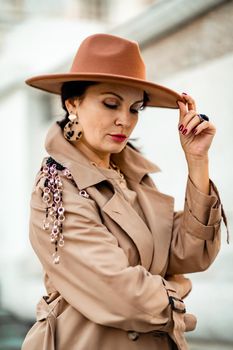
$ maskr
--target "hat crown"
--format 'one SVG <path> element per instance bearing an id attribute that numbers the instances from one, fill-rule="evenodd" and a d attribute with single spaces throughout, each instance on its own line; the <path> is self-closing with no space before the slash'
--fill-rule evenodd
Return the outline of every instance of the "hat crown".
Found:
<path id="1" fill-rule="evenodd" d="M 149 98 L 147 105 L 152 106 L 172 108 L 178 108 L 177 100 L 184 101 L 182 97 L 174 91 L 146 79 L 146 74 L 145 65 L 140 53 L 138 42 L 128 40 L 120 37 L 108 34 L 99 33 L 87 37 L 81 44 L 73 61 L 70 71 L 65 73 L 46 74 L 32 77 L 26 80 L 27 84 L 36 88 L 49 92 L 57 94 L 61 94 L 63 84 L 72 81 L 88 81 L 107 82 L 126 85 L 142 89 L 146 92 Z"/>
<path id="2" fill-rule="evenodd" d="M 88 37 L 83 41 L 78 50 L 72 64 L 70 72 L 73 73 L 86 73 L 117 75 L 139 79 L 146 79 L 145 65 L 141 56 L 138 44 L 136 42 L 108 34 L 96 34 Z"/>

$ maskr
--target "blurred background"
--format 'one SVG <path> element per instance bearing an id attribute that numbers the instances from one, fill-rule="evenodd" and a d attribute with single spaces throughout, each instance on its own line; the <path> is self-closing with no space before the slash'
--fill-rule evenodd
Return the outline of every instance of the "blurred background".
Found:
<path id="1" fill-rule="evenodd" d="M 196 99 L 199 112 L 208 114 L 217 127 L 217 133 L 210 154 L 211 177 L 218 187 L 228 219 L 230 234 L 233 228 L 233 139 L 232 135 L 233 121 L 232 109 L 233 93 L 233 2 L 217 0 L 82 0 L 0 0 L 0 112 L 3 129 L 0 139 L 1 161 L 0 183 L 1 187 L 1 218 L 0 234 L 1 240 L 0 269 L 0 350 L 19 350 L 27 331 L 35 319 L 35 305 L 44 293 L 41 267 L 31 248 L 28 237 L 29 201 L 34 178 L 42 159 L 46 154 L 44 150 L 44 139 L 48 128 L 54 121 L 62 118 L 63 114 L 58 97 L 26 86 L 24 80 L 33 75 L 68 71 L 79 44 L 88 35 L 99 32 L 110 33 L 138 41 L 147 67 L 147 79 L 191 95 Z M 187 335 L 192 350 L 207 349 L 233 349 L 233 245 L 226 245 L 226 231 L 223 225 L 222 249 L 216 261 L 208 271 L 191 275 L 194 290 L 186 302 L 188 310 L 198 316 L 198 325 L 195 331 Z M 177 132 L 178 111 L 153 108 L 143 111 L 133 136 L 138 138 L 138 145 L 145 156 L 160 166 L 162 172 L 154 176 L 154 180 L 161 191 L 176 197 L 176 209 L 182 209 L 183 205 L 187 171 Z"/>

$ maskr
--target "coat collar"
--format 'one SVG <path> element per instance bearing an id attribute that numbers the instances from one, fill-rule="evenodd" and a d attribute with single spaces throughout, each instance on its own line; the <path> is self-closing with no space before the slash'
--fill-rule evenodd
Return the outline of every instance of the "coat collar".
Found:
<path id="1" fill-rule="evenodd" d="M 50 156 L 70 170 L 80 190 L 89 187 L 106 180 L 106 176 L 94 166 L 91 163 L 85 156 L 85 155 L 64 138 L 61 128 L 56 122 L 50 128 L 47 134 L 45 142 L 45 147 Z M 116 165 L 118 165 L 126 177 L 139 183 L 146 174 L 161 171 L 155 164 L 144 158 L 141 154 L 127 145 L 120 153 L 112 155 L 112 158 Z"/>

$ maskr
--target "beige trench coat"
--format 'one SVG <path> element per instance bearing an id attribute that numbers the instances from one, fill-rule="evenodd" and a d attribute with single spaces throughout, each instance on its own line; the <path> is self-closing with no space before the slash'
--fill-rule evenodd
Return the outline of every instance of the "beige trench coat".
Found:
<path id="1" fill-rule="evenodd" d="M 174 212 L 174 202 L 173 198 L 158 191 L 148 173 L 159 171 L 157 167 L 128 146 L 119 154 L 113 156 L 114 162 L 119 165 L 127 180 L 128 186 L 137 193 L 137 197 L 147 222 L 142 219 L 127 201 L 111 179 L 108 179 L 81 154 L 75 147 L 65 140 L 59 125 L 55 124 L 49 130 L 46 141 L 46 149 L 51 157 L 70 170 L 73 180 L 68 179 L 58 170 L 63 186 L 63 202 L 65 210 L 65 220 L 63 224 L 64 246 L 59 248 L 60 264 L 53 264 L 54 244 L 51 244 L 48 231 L 43 229 L 46 207 L 41 198 L 46 181 L 41 170 L 37 175 L 31 199 L 30 234 L 31 243 L 43 266 L 45 273 L 45 284 L 48 296 L 41 299 L 37 308 L 37 321 L 27 335 L 22 350 L 152 350 L 172 349 L 168 344 L 168 339 L 173 339 L 178 349 L 183 350 L 188 349 L 183 332 L 195 328 L 195 318 L 185 312 L 183 302 L 178 300 L 183 299 L 191 290 L 191 282 L 181 274 L 206 270 L 215 258 L 220 248 L 220 225 L 222 208 L 216 188 L 211 181 L 210 195 L 201 194 L 188 178 L 183 212 Z"/>

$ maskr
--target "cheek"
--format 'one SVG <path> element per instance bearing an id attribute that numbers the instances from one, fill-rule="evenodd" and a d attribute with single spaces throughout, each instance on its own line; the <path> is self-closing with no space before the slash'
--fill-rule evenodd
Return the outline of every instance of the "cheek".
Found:
<path id="1" fill-rule="evenodd" d="M 95 115 L 95 117 L 91 118 L 83 118 L 82 122 L 80 119 L 80 122 L 83 128 L 83 130 L 85 137 L 88 141 L 95 142 L 101 142 L 103 137 L 108 133 L 111 128 L 111 123 L 110 125 L 109 120 L 107 120 L 99 115 Z"/>
<path id="2" fill-rule="evenodd" d="M 135 116 L 133 120 L 132 121 L 131 126 L 131 130 L 133 130 L 137 124 L 138 120 L 138 116 Z"/>
<path id="3" fill-rule="evenodd" d="M 114 123 L 114 119 L 110 114 L 105 111 L 100 110 L 98 113 L 96 111 L 95 116 L 92 120 L 92 121 L 89 126 L 95 133 L 95 135 L 100 136 L 110 132 L 112 130 Z"/>

